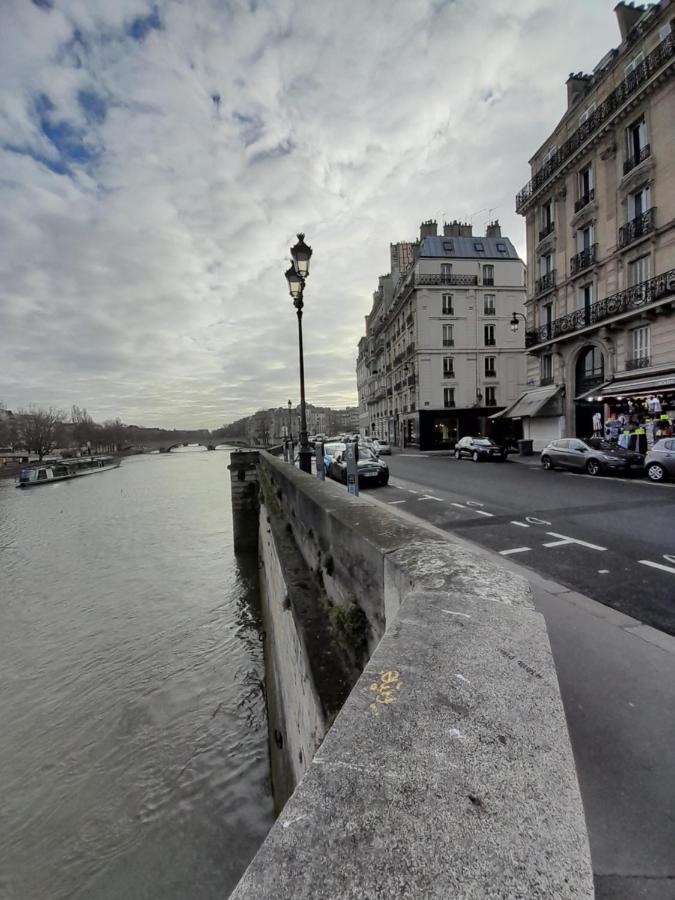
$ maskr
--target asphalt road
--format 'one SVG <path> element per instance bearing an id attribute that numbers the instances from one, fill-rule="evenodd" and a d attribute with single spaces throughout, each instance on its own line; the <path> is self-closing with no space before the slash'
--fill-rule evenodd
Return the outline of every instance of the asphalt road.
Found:
<path id="1" fill-rule="evenodd" d="M 641 479 L 595 477 L 563 471 L 546 472 L 540 467 L 512 461 L 505 463 L 475 463 L 443 456 L 409 452 L 387 457 L 391 475 L 389 487 L 371 490 L 376 497 L 509 558 L 516 558 L 519 564 L 668 633 L 675 636 L 675 484 L 654 485 Z"/>
<path id="2" fill-rule="evenodd" d="M 446 531 L 487 549 L 476 552 L 501 553 L 504 564 L 529 577 L 536 606 L 545 615 L 573 748 L 589 832 L 597 900 L 675 900 L 675 639 L 662 631 L 675 632 L 675 487 L 557 472 L 549 473 L 524 463 L 480 464 L 439 456 L 399 454 L 387 459 L 391 472 L 390 487 L 367 490 L 366 494 L 403 514 L 419 517 Z"/>

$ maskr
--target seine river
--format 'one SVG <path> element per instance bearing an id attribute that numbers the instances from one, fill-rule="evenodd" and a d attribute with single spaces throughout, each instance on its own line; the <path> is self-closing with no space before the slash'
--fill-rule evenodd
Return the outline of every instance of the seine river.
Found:
<path id="1" fill-rule="evenodd" d="M 271 826 L 273 814 L 267 754 L 262 655 L 253 603 L 255 574 L 238 563 L 233 552 L 227 452 L 184 451 L 127 458 L 119 469 L 55 485 L 16 490 L 12 480 L 0 480 L 0 899 L 84 898 L 168 900 L 227 897 Z"/>

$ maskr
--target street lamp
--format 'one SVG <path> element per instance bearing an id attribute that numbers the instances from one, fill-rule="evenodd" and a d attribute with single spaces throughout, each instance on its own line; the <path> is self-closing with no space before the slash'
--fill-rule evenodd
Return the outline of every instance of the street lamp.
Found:
<path id="1" fill-rule="evenodd" d="M 292 403 L 290 399 L 288 401 L 288 438 L 289 442 L 292 441 Z"/>
<path id="2" fill-rule="evenodd" d="M 311 473 L 311 450 L 309 446 L 307 431 L 304 374 L 304 362 L 302 328 L 302 314 L 304 303 L 303 299 L 305 283 L 309 273 L 309 264 L 313 249 L 304 243 L 304 234 L 298 233 L 298 242 L 290 249 L 293 265 L 285 272 L 290 294 L 297 312 L 298 329 L 301 415 L 300 432 L 299 464 L 302 471 Z"/>
<path id="3" fill-rule="evenodd" d="M 518 332 L 519 324 L 518 319 L 521 318 L 527 326 L 527 321 L 526 316 L 521 313 L 514 312 L 510 321 L 510 325 L 511 329 L 514 334 Z"/>

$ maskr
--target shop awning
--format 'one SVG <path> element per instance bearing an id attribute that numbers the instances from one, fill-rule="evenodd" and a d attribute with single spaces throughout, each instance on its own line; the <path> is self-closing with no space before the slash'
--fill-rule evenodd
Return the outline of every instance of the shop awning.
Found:
<path id="1" fill-rule="evenodd" d="M 514 404 L 502 411 L 491 416 L 491 420 L 502 417 L 515 419 L 527 417 L 534 417 L 545 414 L 544 409 L 550 401 L 559 396 L 563 389 L 563 386 L 554 385 L 531 390 L 523 394 Z M 554 415 L 562 414 L 560 409 L 547 414 Z"/>
<path id="2" fill-rule="evenodd" d="M 595 397 L 609 398 L 628 397 L 675 391 L 675 372 L 661 376 L 654 376 L 637 379 L 610 382 L 592 389 L 575 399 L 579 401 Z"/>

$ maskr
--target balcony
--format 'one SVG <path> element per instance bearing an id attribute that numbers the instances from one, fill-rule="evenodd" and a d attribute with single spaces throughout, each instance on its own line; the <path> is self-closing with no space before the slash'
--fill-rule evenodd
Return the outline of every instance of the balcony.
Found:
<path id="1" fill-rule="evenodd" d="M 478 275 L 448 274 L 413 274 L 412 281 L 415 287 L 431 286 L 440 285 L 444 286 L 448 285 L 453 286 L 473 286 L 478 284 Z"/>
<path id="2" fill-rule="evenodd" d="M 444 408 L 455 408 L 456 404 L 454 399 L 449 399 L 444 401 Z"/>
<path id="3" fill-rule="evenodd" d="M 488 378 L 496 378 L 497 376 L 496 370 L 492 369 L 490 370 L 485 371 L 485 377 Z"/>
<path id="4" fill-rule="evenodd" d="M 540 385 L 541 387 L 553 385 L 554 381 L 553 376 L 544 376 L 540 378 Z"/>
<path id="5" fill-rule="evenodd" d="M 414 385 L 416 383 L 416 379 L 415 375 L 412 375 L 408 377 L 407 382 L 408 386 Z"/>
<path id="6" fill-rule="evenodd" d="M 531 180 L 516 196 L 516 212 L 523 213 L 531 200 L 558 172 L 561 167 L 623 106 L 625 102 L 649 81 L 651 77 L 675 56 L 675 37 L 671 33 L 639 64 L 597 108 L 587 119 L 533 176 Z"/>
<path id="7" fill-rule="evenodd" d="M 599 324 L 622 313 L 639 312 L 664 298 L 672 295 L 675 300 L 675 267 L 667 272 L 617 293 L 584 308 L 576 310 L 537 329 L 526 333 L 525 348 L 530 348 L 551 340 L 571 335 L 585 328 Z"/>
<path id="8" fill-rule="evenodd" d="M 553 221 L 550 221 L 539 233 L 539 240 L 540 242 L 550 235 L 554 230 L 555 226 Z"/>
<path id="9" fill-rule="evenodd" d="M 545 274 L 535 281 L 535 295 L 540 295 L 555 288 L 556 282 L 556 270 L 554 269 Z"/>
<path id="10" fill-rule="evenodd" d="M 641 355 L 626 360 L 625 370 L 633 370 L 651 367 L 651 356 Z"/>
<path id="11" fill-rule="evenodd" d="M 647 159 L 651 154 L 650 144 L 645 144 L 635 156 L 627 158 L 624 162 L 623 169 L 623 174 L 626 175 L 638 165 Z"/>
<path id="12" fill-rule="evenodd" d="M 442 343 L 444 348 L 445 347 L 453 347 L 454 345 L 454 339 L 443 339 Z"/>
<path id="13" fill-rule="evenodd" d="M 583 194 L 575 203 L 575 213 L 577 213 L 594 200 L 594 189 L 590 189 L 587 193 Z"/>
<path id="14" fill-rule="evenodd" d="M 447 379 L 454 379 L 455 377 L 455 373 L 454 369 L 445 369 L 443 372 L 443 377 Z"/>
<path id="15" fill-rule="evenodd" d="M 571 275 L 574 275 L 594 264 L 596 260 L 597 243 L 596 243 L 581 251 L 571 258 L 570 265 Z"/>
<path id="16" fill-rule="evenodd" d="M 656 208 L 653 207 L 644 213 L 630 221 L 619 229 L 619 235 L 618 244 L 619 248 L 627 246 L 636 240 L 648 234 L 654 230 L 655 224 L 655 214 Z"/>
<path id="17" fill-rule="evenodd" d="M 494 277 L 484 277 L 482 281 L 484 287 L 485 286 L 494 286 Z"/>

